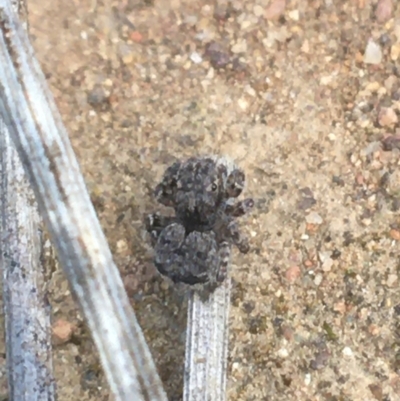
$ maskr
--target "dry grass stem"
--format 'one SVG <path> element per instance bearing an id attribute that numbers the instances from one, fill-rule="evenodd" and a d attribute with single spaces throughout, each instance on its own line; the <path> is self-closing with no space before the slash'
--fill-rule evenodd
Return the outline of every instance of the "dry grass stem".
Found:
<path id="1" fill-rule="evenodd" d="M 45 275 L 42 257 L 43 244 L 41 233 L 41 223 L 34 196 L 17 153 L 11 142 L 6 128 L 0 119 L 1 211 L 1 264 L 3 276 L 3 296 L 5 317 L 6 357 L 10 400 L 55 400 L 55 394 L 51 355 L 50 309 L 46 298 Z"/>
<path id="2" fill-rule="evenodd" d="M 149 350 L 130 304 L 121 279 L 96 215 L 68 137 L 26 33 L 11 6 L 9 0 L 0 0 L 0 115 L 3 119 L 32 185 L 40 211 L 58 254 L 59 260 L 79 303 L 92 334 L 111 388 L 118 400 L 167 400 Z"/>
<path id="3" fill-rule="evenodd" d="M 206 400 L 225 401 L 226 397 L 226 377 L 228 346 L 228 322 L 231 286 L 231 280 L 227 278 L 221 286 L 215 290 L 209 298 L 205 299 L 196 292 L 192 291 L 189 298 L 188 313 L 184 383 L 184 401 L 202 401 Z"/>
<path id="4" fill-rule="evenodd" d="M 0 117 L 0 180 L 1 184 L 0 209 L 0 230 L 1 234 L 0 253 L 3 283 L 3 299 L 5 318 L 6 357 L 9 393 L 7 397 L 11 400 L 43 400 L 51 401 L 55 399 L 55 389 L 52 364 L 51 346 L 50 309 L 46 298 L 45 275 L 43 263 L 43 244 L 41 232 L 41 222 L 33 192 L 26 177 L 21 161 L 12 143 L 6 126 Z M 27 23 L 25 1 L 13 1 L 12 6 L 19 14 L 26 29 Z"/>

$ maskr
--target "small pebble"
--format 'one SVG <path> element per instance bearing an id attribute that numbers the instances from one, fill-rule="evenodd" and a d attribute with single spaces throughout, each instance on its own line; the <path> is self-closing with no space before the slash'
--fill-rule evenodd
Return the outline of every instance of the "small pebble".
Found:
<path id="1" fill-rule="evenodd" d="M 238 99 L 238 106 L 244 111 L 248 108 L 249 104 L 246 99 L 242 98 Z"/>
<path id="2" fill-rule="evenodd" d="M 322 76 L 320 79 L 320 84 L 323 86 L 327 86 L 332 83 L 334 77 L 332 75 L 328 75 L 326 76 Z"/>
<path id="3" fill-rule="evenodd" d="M 395 112 L 392 108 L 382 108 L 379 113 L 378 120 L 379 124 L 383 127 L 393 126 L 391 125 L 397 124 L 398 120 L 397 114 Z"/>
<path id="4" fill-rule="evenodd" d="M 384 151 L 390 151 L 394 149 L 400 149 L 400 135 L 390 135 L 381 140 L 382 146 Z"/>
<path id="5" fill-rule="evenodd" d="M 378 92 L 381 87 L 381 86 L 380 82 L 376 81 L 375 81 L 368 83 L 365 88 L 365 90 L 367 93 L 369 92 L 373 93 Z M 360 107 L 362 107 L 361 105 L 360 103 Z"/>
<path id="6" fill-rule="evenodd" d="M 216 5 L 213 16 L 219 22 L 223 22 L 227 20 L 229 16 L 229 12 L 226 4 L 219 4 L 221 5 Z"/>
<path id="7" fill-rule="evenodd" d="M 229 53 L 218 43 L 214 42 L 211 42 L 211 43 L 207 45 L 205 54 L 210 60 L 211 65 L 215 68 L 220 69 L 218 68 L 223 68 L 227 66 L 231 60 Z"/>
<path id="8" fill-rule="evenodd" d="M 344 349 L 342 351 L 343 355 L 347 357 L 351 357 L 353 356 L 353 352 L 350 347 L 344 347 Z"/>
<path id="9" fill-rule="evenodd" d="M 299 266 L 295 265 L 295 266 L 290 267 L 286 272 L 285 276 L 287 280 L 291 283 L 292 283 L 297 280 L 298 277 L 300 276 L 301 270 Z"/>
<path id="10" fill-rule="evenodd" d="M 263 16 L 264 12 L 263 6 L 262 8 L 260 5 L 255 5 L 253 8 L 253 12 L 256 17 L 260 17 Z"/>
<path id="11" fill-rule="evenodd" d="M 391 229 L 389 233 L 390 237 L 395 240 L 398 241 L 400 241 L 400 231 L 395 229 Z"/>
<path id="12" fill-rule="evenodd" d="M 133 297 L 137 292 L 139 287 L 140 281 L 137 274 L 129 274 L 123 277 L 123 283 L 126 291 L 129 297 Z"/>
<path id="13" fill-rule="evenodd" d="M 307 54 L 310 52 L 310 44 L 308 40 L 306 39 L 303 43 L 301 47 L 302 52 L 303 52 Z"/>
<path id="14" fill-rule="evenodd" d="M 63 344 L 67 342 L 71 339 L 74 329 L 74 325 L 66 320 L 60 319 L 54 323 L 52 329 L 52 336 L 53 344 L 55 345 L 59 345 Z"/>
<path id="15" fill-rule="evenodd" d="M 322 270 L 325 272 L 327 272 L 331 271 L 333 264 L 333 260 L 332 258 L 328 258 L 323 262 L 322 266 Z"/>
<path id="16" fill-rule="evenodd" d="M 125 43 L 121 43 L 118 47 L 118 52 L 121 59 L 124 64 L 127 65 L 131 64 L 134 60 L 135 58 L 135 54 L 132 48 L 126 44 Z"/>
<path id="17" fill-rule="evenodd" d="M 376 400 L 381 401 L 383 400 L 383 394 L 382 385 L 380 384 L 370 384 L 368 387 L 375 398 Z M 385 399 L 387 399 L 386 397 Z"/>
<path id="18" fill-rule="evenodd" d="M 313 262 L 310 260 L 308 259 L 304 261 L 304 266 L 306 266 L 308 268 L 314 267 L 312 266 L 314 265 Z"/>
<path id="19" fill-rule="evenodd" d="M 400 43 L 396 43 L 391 47 L 390 56 L 392 60 L 393 61 L 397 61 L 400 55 Z"/>
<path id="20" fill-rule="evenodd" d="M 283 325 L 282 328 L 281 327 L 283 337 L 288 341 L 293 341 L 294 337 L 294 333 L 292 328 L 286 325 Z"/>
<path id="21" fill-rule="evenodd" d="M 380 333 L 380 327 L 374 324 L 371 324 L 368 328 L 368 330 L 371 335 L 376 336 Z"/>
<path id="22" fill-rule="evenodd" d="M 330 355 L 329 351 L 326 349 L 319 352 L 315 355 L 315 359 L 312 360 L 310 364 L 310 367 L 314 370 L 319 370 L 325 367 L 329 361 Z"/>
<path id="23" fill-rule="evenodd" d="M 318 274 L 315 276 L 314 283 L 317 287 L 318 286 L 322 283 L 323 277 L 321 274 Z"/>
<path id="24" fill-rule="evenodd" d="M 241 30 L 245 30 L 251 26 L 252 25 L 252 21 L 246 20 L 245 20 L 240 23 L 240 28 Z"/>
<path id="25" fill-rule="evenodd" d="M 245 53 L 247 50 L 247 44 L 246 40 L 242 39 L 242 40 L 237 41 L 232 47 L 231 49 L 232 53 L 237 54 L 241 53 Z"/>
<path id="26" fill-rule="evenodd" d="M 118 253 L 122 253 L 126 251 L 128 248 L 127 242 L 125 240 L 121 239 L 122 240 L 118 240 L 116 245 L 117 247 L 117 251 Z"/>
<path id="27" fill-rule="evenodd" d="M 265 18 L 269 20 L 278 19 L 279 19 L 284 12 L 286 7 L 286 0 L 273 0 L 267 9 L 265 13 Z"/>
<path id="28" fill-rule="evenodd" d="M 385 87 L 388 92 L 391 92 L 393 89 L 398 80 L 396 76 L 394 75 L 390 75 L 386 80 L 385 78 L 384 85 Z"/>
<path id="29" fill-rule="evenodd" d="M 394 33 L 396 37 L 398 43 L 399 41 L 400 43 L 400 25 L 399 21 L 395 21 Z"/>
<path id="30" fill-rule="evenodd" d="M 372 65 L 380 64 L 382 61 L 382 51 L 379 45 L 372 40 L 370 39 L 368 42 L 364 55 L 364 60 L 363 58 L 364 63 L 369 64 L 374 64 Z"/>
<path id="31" fill-rule="evenodd" d="M 138 43 L 142 42 L 143 38 L 143 36 L 140 32 L 136 31 L 132 31 L 130 35 L 130 38 L 133 42 Z"/>
<path id="32" fill-rule="evenodd" d="M 200 64 L 203 60 L 199 53 L 195 52 L 193 52 L 190 56 L 191 61 L 196 64 Z"/>
<path id="33" fill-rule="evenodd" d="M 346 311 L 346 306 L 345 302 L 340 301 L 340 302 L 335 303 L 333 307 L 334 311 L 338 312 L 342 314 L 344 314 Z"/>
<path id="34" fill-rule="evenodd" d="M 246 85 L 246 87 L 244 89 L 245 92 L 249 95 L 253 97 L 257 96 L 256 95 L 256 91 L 249 85 Z"/>
<path id="35" fill-rule="evenodd" d="M 241 365 L 237 362 L 233 362 L 235 363 L 232 363 L 232 370 L 235 371 L 239 370 L 240 366 Z"/>
<path id="36" fill-rule="evenodd" d="M 310 212 L 306 217 L 306 222 L 309 224 L 313 224 L 320 225 L 323 223 L 323 219 L 322 218 L 318 213 L 314 212 Z"/>
<path id="37" fill-rule="evenodd" d="M 388 287 L 394 287 L 398 280 L 398 278 L 397 274 L 389 274 L 387 279 L 386 283 Z"/>
<path id="38" fill-rule="evenodd" d="M 375 11 L 375 15 L 378 22 L 385 22 L 391 18 L 393 11 L 393 0 L 379 0 Z"/>
<path id="39" fill-rule="evenodd" d="M 287 358 L 289 355 L 289 353 L 287 349 L 286 348 L 282 348 L 278 350 L 278 353 L 279 357 L 283 358 Z"/>
<path id="40" fill-rule="evenodd" d="M 167 280 L 163 280 L 160 285 L 160 287 L 163 291 L 167 291 L 168 290 L 170 286 L 168 281 Z"/>
<path id="41" fill-rule="evenodd" d="M 293 10 L 288 13 L 289 18 L 295 21 L 299 21 L 299 10 Z"/>
<path id="42" fill-rule="evenodd" d="M 87 94 L 87 102 L 93 107 L 101 109 L 106 108 L 109 103 L 109 97 L 103 88 L 99 85 L 95 85 L 93 89 Z"/>

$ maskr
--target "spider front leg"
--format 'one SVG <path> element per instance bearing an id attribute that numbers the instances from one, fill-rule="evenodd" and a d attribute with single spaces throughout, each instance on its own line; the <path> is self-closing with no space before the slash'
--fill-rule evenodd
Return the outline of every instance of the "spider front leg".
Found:
<path id="1" fill-rule="evenodd" d="M 249 198 L 232 205 L 227 205 L 225 211 L 226 214 L 233 217 L 240 217 L 248 213 L 254 206 L 254 200 L 251 198 Z"/>
<path id="2" fill-rule="evenodd" d="M 244 188 L 245 182 L 245 175 L 243 171 L 239 169 L 234 169 L 229 175 L 227 178 L 226 187 L 227 197 L 229 198 L 233 197 L 235 198 L 239 196 L 242 192 Z"/>
<path id="3" fill-rule="evenodd" d="M 244 254 L 248 253 L 250 247 L 248 242 L 248 238 L 244 236 L 240 233 L 239 228 L 236 222 L 235 221 L 231 221 L 227 226 L 227 236 L 231 241 L 232 243 L 236 245 L 240 252 Z"/>

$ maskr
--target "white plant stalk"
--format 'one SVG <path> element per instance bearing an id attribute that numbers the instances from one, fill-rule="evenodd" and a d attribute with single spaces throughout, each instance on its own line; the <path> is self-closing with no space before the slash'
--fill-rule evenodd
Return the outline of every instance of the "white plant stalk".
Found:
<path id="1" fill-rule="evenodd" d="M 8 130 L 0 117 L 0 261 L 2 273 L 3 299 L 5 322 L 6 362 L 9 393 L 7 399 L 26 401 L 53 401 L 55 397 L 55 387 L 52 362 L 50 308 L 47 300 L 45 267 L 43 263 L 43 254 L 42 225 L 34 195 L 24 171 L 21 161 L 9 136 Z M 27 27 L 26 2 L 13 0 L 12 6 L 19 15 L 26 30 Z"/>
<path id="2" fill-rule="evenodd" d="M 55 399 L 55 390 L 52 365 L 50 310 L 46 295 L 45 274 L 42 255 L 43 245 L 41 230 L 41 222 L 34 197 L 16 150 L 11 142 L 6 128 L 0 119 L 0 142 L 1 190 L 0 203 L 1 215 L 0 222 L 1 242 L 0 246 L 1 254 L 0 260 L 3 279 L 3 296 L 5 319 L 5 330 L 7 373 L 10 400 L 32 401 L 36 400 L 51 401 Z"/>
<path id="3" fill-rule="evenodd" d="M 60 263 L 85 317 L 99 352 L 101 361 L 111 388 L 117 400 L 159 401 L 167 399 L 148 347 L 130 304 L 117 268 L 113 261 L 111 253 L 92 204 L 67 134 L 27 36 L 9 0 L 0 0 L 0 114 L 9 132 L 34 191 L 40 212 L 48 229 L 51 240 L 56 249 Z"/>
<path id="4" fill-rule="evenodd" d="M 207 299 L 196 292 L 192 291 L 189 298 L 184 379 L 184 401 L 226 401 L 226 379 L 229 333 L 229 326 L 228 322 L 230 305 L 231 281 L 229 277 Z"/>

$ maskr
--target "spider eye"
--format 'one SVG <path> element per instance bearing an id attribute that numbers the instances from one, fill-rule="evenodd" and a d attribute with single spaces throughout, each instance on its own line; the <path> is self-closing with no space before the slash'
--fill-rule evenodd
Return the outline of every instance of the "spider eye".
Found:
<path id="1" fill-rule="evenodd" d="M 216 191 L 218 187 L 216 183 L 214 183 L 211 185 L 211 189 L 213 192 Z"/>

